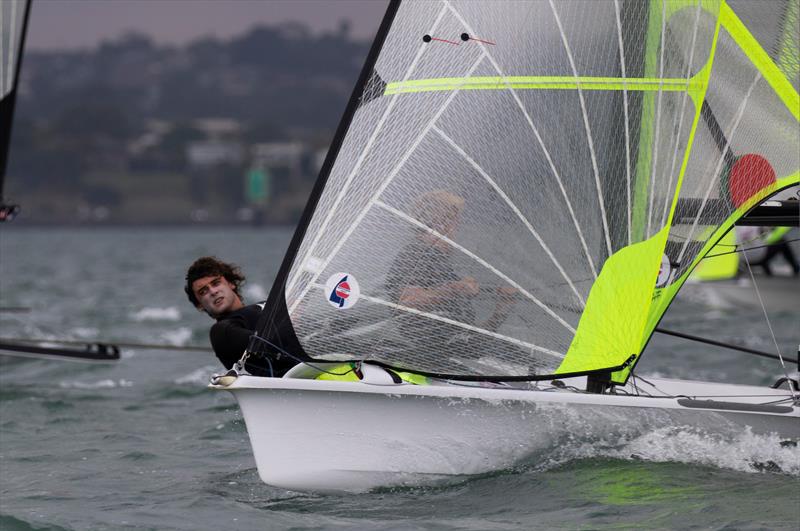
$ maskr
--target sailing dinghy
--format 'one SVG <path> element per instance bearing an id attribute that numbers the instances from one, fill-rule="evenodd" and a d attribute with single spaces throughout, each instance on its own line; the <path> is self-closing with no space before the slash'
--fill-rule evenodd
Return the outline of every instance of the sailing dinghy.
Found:
<path id="1" fill-rule="evenodd" d="M 30 6 L 30 0 L 6 0 L 0 3 L 0 222 L 11 221 L 16 217 L 20 210 L 19 205 L 5 203 L 3 192 L 11 134 L 22 56 L 27 30 Z"/>
<path id="2" fill-rule="evenodd" d="M 277 487 L 318 491 L 361 490 L 383 485 L 410 484 L 507 468 L 571 436 L 603 437 L 675 426 L 726 437 L 746 432 L 800 438 L 800 405 L 786 365 L 776 388 L 636 377 L 634 370 L 658 322 L 695 266 L 728 230 L 768 197 L 799 182 L 798 3 L 702 0 L 509 2 L 443 0 L 391 2 L 244 359 L 288 356 L 304 361 L 281 378 L 253 377 L 238 371 L 212 378 L 212 387 L 232 391 L 241 406 L 261 479 Z"/>

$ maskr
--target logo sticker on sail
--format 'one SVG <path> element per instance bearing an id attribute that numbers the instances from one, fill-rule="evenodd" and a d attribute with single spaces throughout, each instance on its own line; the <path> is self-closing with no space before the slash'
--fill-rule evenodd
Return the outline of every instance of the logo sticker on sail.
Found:
<path id="1" fill-rule="evenodd" d="M 328 278 L 325 291 L 328 302 L 333 306 L 340 309 L 346 309 L 354 305 L 358 300 L 360 293 L 358 282 L 350 273 L 336 273 Z"/>
<path id="2" fill-rule="evenodd" d="M 656 287 L 660 288 L 665 286 L 669 280 L 671 276 L 672 272 L 672 268 L 671 263 L 668 256 L 665 253 L 662 257 L 661 263 L 658 274 L 656 285 Z"/>

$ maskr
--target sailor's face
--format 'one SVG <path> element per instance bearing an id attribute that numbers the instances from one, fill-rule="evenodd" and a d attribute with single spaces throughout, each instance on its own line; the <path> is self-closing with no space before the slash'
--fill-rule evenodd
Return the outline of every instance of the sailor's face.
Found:
<path id="1" fill-rule="evenodd" d="M 222 276 L 208 276 L 195 280 L 192 284 L 192 289 L 198 301 L 198 309 L 204 310 L 213 317 L 241 308 L 243 305 L 239 297 L 234 290 L 235 286 Z"/>

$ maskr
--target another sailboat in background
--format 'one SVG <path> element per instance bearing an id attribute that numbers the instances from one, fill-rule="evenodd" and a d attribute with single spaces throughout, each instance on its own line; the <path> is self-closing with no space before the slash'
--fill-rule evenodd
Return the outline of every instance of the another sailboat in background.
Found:
<path id="1" fill-rule="evenodd" d="M 768 312 L 800 312 L 800 232 L 794 227 L 766 227 L 744 226 L 728 232 L 698 265 L 687 282 L 687 287 L 680 292 L 679 299 L 699 303 L 712 308 L 724 310 L 740 309 L 761 311 L 761 301 Z M 790 190 L 790 197 L 797 197 L 798 190 Z"/>
<path id="2" fill-rule="evenodd" d="M 275 282 L 259 327 L 243 357 L 288 356 L 304 361 L 281 378 L 256 378 L 236 371 L 212 378 L 212 387 L 232 391 L 241 406 L 261 478 L 269 484 L 300 490 L 362 490 L 380 485 L 409 484 L 506 468 L 562 439 L 606 437 L 673 426 L 729 438 L 747 430 L 780 438 L 800 438 L 800 402 L 787 366 L 774 388 L 639 377 L 633 371 L 658 323 L 695 266 L 725 234 L 767 198 L 800 182 L 798 2 L 701 1 L 491 2 L 446 0 L 391 3 L 311 198 Z"/>
<path id="3" fill-rule="evenodd" d="M 0 222 L 12 221 L 20 211 L 19 205 L 11 204 L 6 204 L 3 191 L 8 159 L 12 125 L 18 87 L 19 76 L 30 10 L 30 0 L 3 0 L 0 4 Z"/>
<path id="4" fill-rule="evenodd" d="M 3 192 L 7 168 L 13 121 L 24 49 L 30 18 L 31 0 L 1 0 L 0 5 L 0 222 L 10 222 L 20 213 L 20 206 L 12 203 L 6 203 Z M 0 339 L 0 354 L 18 356 L 81 361 L 117 361 L 120 357 L 119 348 L 114 344 L 80 342 L 81 347 L 65 346 L 60 341 L 56 342 Z M 0 312 L 27 312 L 29 308 L 0 306 Z M 4 260 L 11 259 L 7 255 Z"/>

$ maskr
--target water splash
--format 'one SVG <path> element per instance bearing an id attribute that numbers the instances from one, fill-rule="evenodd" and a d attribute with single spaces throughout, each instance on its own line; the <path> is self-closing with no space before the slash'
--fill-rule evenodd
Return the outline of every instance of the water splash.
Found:
<path id="1" fill-rule="evenodd" d="M 146 307 L 130 315 L 131 319 L 137 322 L 148 321 L 179 321 L 181 318 L 181 314 L 177 307 L 172 307 L 161 308 L 155 307 Z"/>
<path id="2" fill-rule="evenodd" d="M 102 379 L 104 380 L 99 380 L 87 382 L 81 381 L 63 381 L 59 382 L 59 387 L 65 389 L 101 389 L 130 387 L 134 386 L 133 382 L 123 379 L 117 381 L 110 379 Z"/>
<path id="3" fill-rule="evenodd" d="M 210 375 L 215 372 L 219 372 L 224 369 L 217 365 L 206 365 L 174 380 L 175 384 L 183 385 L 188 384 L 194 385 L 197 384 L 208 384 Z"/>
<path id="4" fill-rule="evenodd" d="M 187 345 L 192 336 L 192 330 L 187 327 L 181 327 L 174 330 L 164 332 L 161 334 L 161 338 L 170 345 L 179 346 Z"/>
<path id="5" fill-rule="evenodd" d="M 707 466 L 747 473 L 777 472 L 800 477 L 800 447 L 795 443 L 788 443 L 775 434 L 767 435 L 753 434 L 749 427 L 733 438 L 719 434 L 705 432 L 695 428 L 670 426 L 633 436 L 623 434 L 617 438 L 607 438 L 589 441 L 575 441 L 571 444 L 561 445 L 546 459 L 538 463 L 537 468 L 550 469 L 577 459 L 608 458 L 664 463 L 668 462 Z"/>

